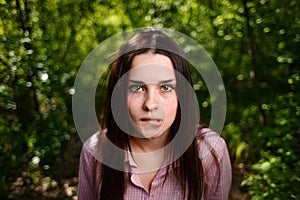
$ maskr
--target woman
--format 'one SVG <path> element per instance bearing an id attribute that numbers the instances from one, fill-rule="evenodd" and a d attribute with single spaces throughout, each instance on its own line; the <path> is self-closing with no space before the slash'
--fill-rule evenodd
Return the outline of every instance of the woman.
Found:
<path id="1" fill-rule="evenodd" d="M 227 199 L 231 183 L 231 166 L 226 144 L 222 138 L 216 133 L 202 125 L 198 125 L 197 106 L 190 88 L 193 87 L 189 66 L 179 46 L 169 37 L 160 30 L 147 29 L 138 33 L 122 46 L 110 67 L 106 98 L 106 104 L 101 111 L 101 127 L 103 131 L 94 135 L 89 142 L 86 142 L 82 150 L 80 161 L 78 192 L 79 199 L 186 199 L 194 200 L 203 199 Z M 91 151 L 101 155 L 101 160 L 117 162 L 118 167 L 113 167 L 99 161 Z M 125 151 L 121 154 L 108 148 L 110 142 Z"/>

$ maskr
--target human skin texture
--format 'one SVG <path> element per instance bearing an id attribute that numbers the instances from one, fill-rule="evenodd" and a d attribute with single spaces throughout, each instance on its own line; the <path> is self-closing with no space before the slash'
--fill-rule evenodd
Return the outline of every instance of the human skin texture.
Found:
<path id="1" fill-rule="evenodd" d="M 139 138 L 135 138 L 135 140 L 148 140 L 148 141 L 161 143 L 160 148 L 164 146 L 170 128 L 176 116 L 178 103 L 176 92 L 176 78 L 172 62 L 167 56 L 157 53 L 147 52 L 134 57 L 129 74 L 128 92 L 128 96 L 127 100 L 129 113 L 133 124 L 136 128 Z"/>

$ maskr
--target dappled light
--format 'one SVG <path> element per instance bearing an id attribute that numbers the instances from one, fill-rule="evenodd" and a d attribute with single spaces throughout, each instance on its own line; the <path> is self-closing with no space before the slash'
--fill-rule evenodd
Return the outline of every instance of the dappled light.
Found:
<path id="1" fill-rule="evenodd" d="M 72 96 L 76 94 L 74 83 L 80 65 L 96 45 L 113 35 L 128 30 L 149 26 L 173 29 L 189 36 L 203 46 L 218 67 L 224 82 L 227 99 L 227 111 L 226 120 L 221 136 L 227 141 L 233 168 L 233 182 L 230 199 L 300 199 L 300 124 L 300 67 L 300 15 L 300 1 L 296 0 L 284 1 L 269 0 L 251 1 L 246 0 L 230 1 L 165 0 L 116 1 L 94 0 L 89 1 L 81 0 L 76 1 L 66 0 L 57 1 L 47 0 L 41 2 L 34 0 L 0 0 L 0 164 L 0 199 L 77 199 L 77 191 L 79 154 L 82 144 L 76 132 L 72 114 Z M 204 123 L 209 124 L 212 104 L 216 97 L 210 97 L 206 84 L 191 65 L 194 87 L 199 103 L 201 119 Z M 95 97 L 100 100 L 96 104 L 102 103 L 100 95 Z M 192 46 L 187 46 L 184 50 L 188 52 Z M 106 84 L 99 82 L 100 89 Z M 94 79 L 93 75 L 85 79 Z"/>

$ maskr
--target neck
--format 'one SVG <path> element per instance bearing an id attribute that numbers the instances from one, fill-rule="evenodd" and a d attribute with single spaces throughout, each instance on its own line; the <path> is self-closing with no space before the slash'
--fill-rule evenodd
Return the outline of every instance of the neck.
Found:
<path id="1" fill-rule="evenodd" d="M 149 139 L 151 138 L 142 138 L 130 137 L 129 139 L 130 147 L 132 154 L 133 158 L 135 161 L 138 167 L 138 173 L 149 172 L 154 171 L 160 168 L 165 159 L 166 155 L 165 156 L 166 152 L 163 147 L 167 144 L 168 134 L 164 134 L 160 137 L 156 138 Z"/>
<path id="2" fill-rule="evenodd" d="M 156 151 L 164 147 L 167 143 L 168 138 L 168 134 L 164 134 L 160 137 L 156 138 L 145 138 L 129 137 L 130 147 L 132 152 L 137 153 L 147 153 L 151 152 Z"/>

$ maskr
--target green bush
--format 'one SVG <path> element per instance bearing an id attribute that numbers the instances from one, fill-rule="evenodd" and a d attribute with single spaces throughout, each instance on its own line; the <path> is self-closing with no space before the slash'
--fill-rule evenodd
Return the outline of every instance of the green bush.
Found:
<path id="1" fill-rule="evenodd" d="M 299 146 L 300 138 L 299 120 L 300 116 L 300 96 L 293 92 L 293 88 L 298 87 L 300 82 L 299 79 L 299 75 L 292 75 L 288 83 L 292 83 L 291 88 L 292 90 L 288 94 L 280 95 L 268 106 L 268 110 L 269 114 L 272 114 L 272 123 L 268 126 L 262 129 L 255 137 L 257 137 L 252 141 L 258 141 L 255 146 L 254 142 L 250 147 L 250 152 L 252 148 L 259 149 L 259 160 L 252 165 L 250 172 L 246 179 L 242 182 L 242 186 L 248 187 L 249 192 L 253 200 L 262 199 L 300 199 L 300 150 Z"/>

